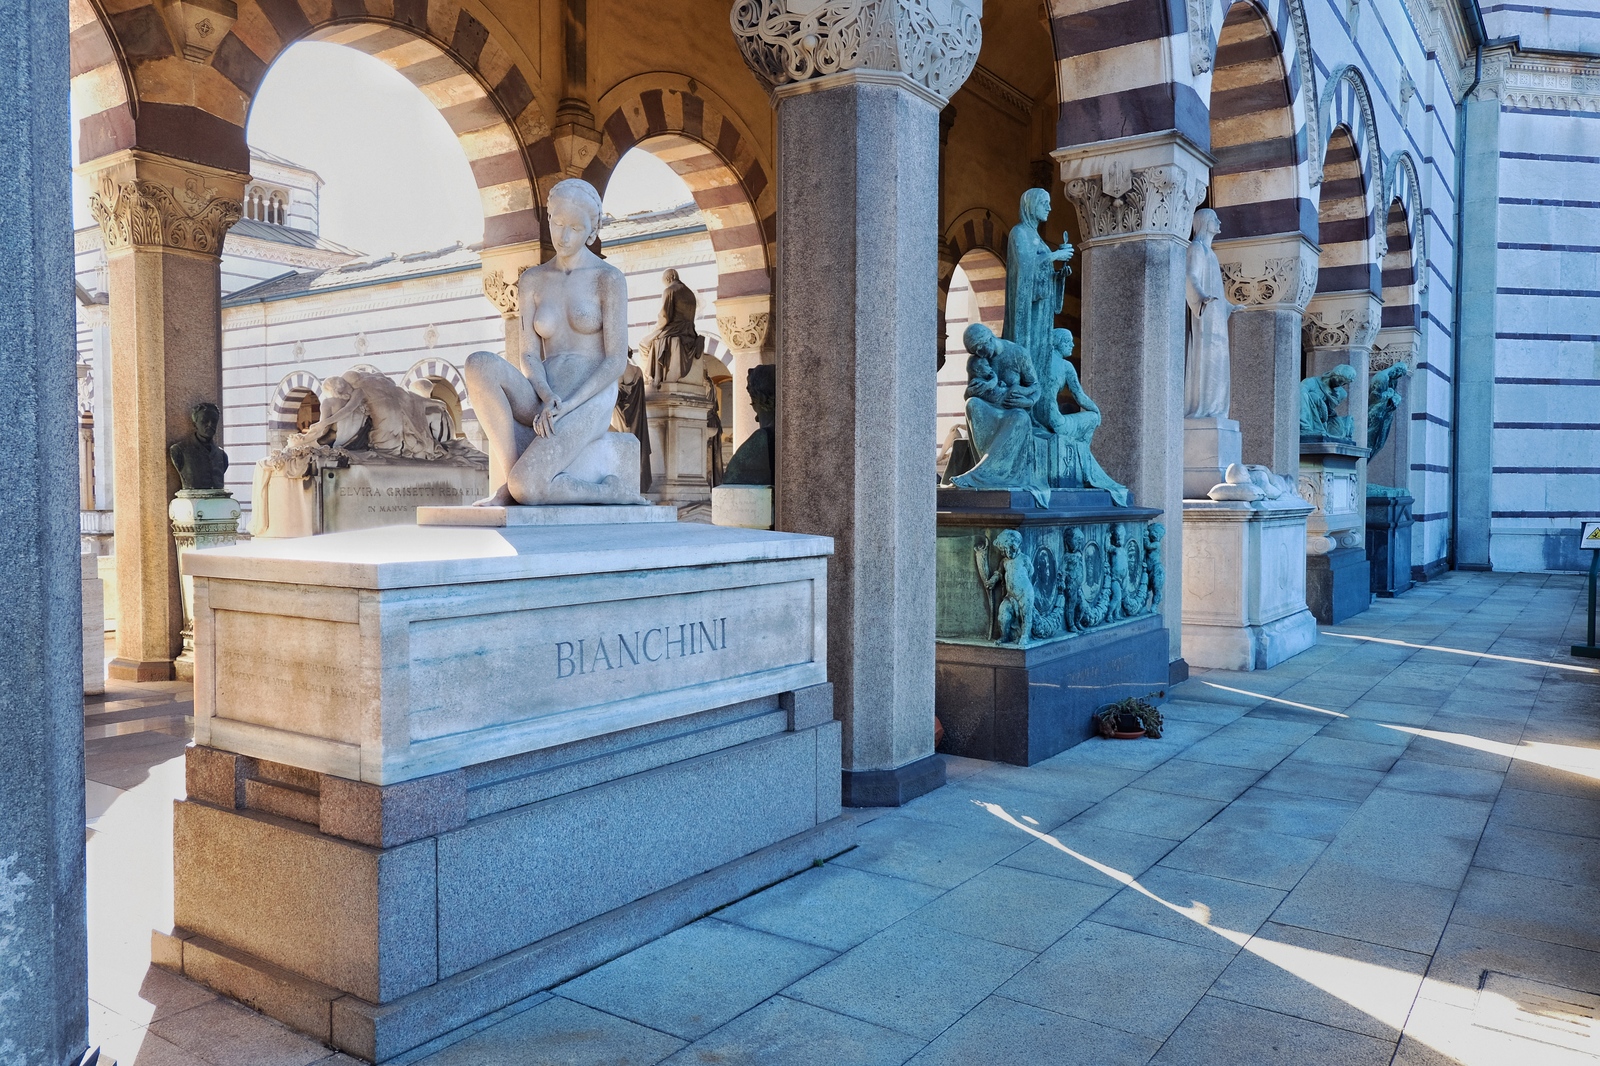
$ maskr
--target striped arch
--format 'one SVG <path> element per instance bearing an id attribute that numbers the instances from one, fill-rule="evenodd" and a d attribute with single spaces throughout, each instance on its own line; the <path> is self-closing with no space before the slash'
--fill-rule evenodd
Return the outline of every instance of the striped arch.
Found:
<path id="1" fill-rule="evenodd" d="M 430 358 L 419 361 L 410 368 L 402 378 L 400 382 L 401 387 L 408 389 L 418 380 L 435 378 L 446 381 L 455 391 L 460 401 L 463 421 L 476 419 L 472 408 L 463 375 L 453 364 L 444 359 Z"/>
<path id="2" fill-rule="evenodd" d="M 278 385 L 271 399 L 267 427 L 270 440 L 274 435 L 293 433 L 298 429 L 296 419 L 303 398 L 308 394 L 317 394 L 320 390 L 320 380 L 308 371 L 295 371 L 285 376 Z"/>
<path id="3" fill-rule="evenodd" d="M 1270 5 L 1277 13 L 1277 30 L 1264 9 L 1249 0 L 1239 0 L 1228 9 L 1218 41 L 1210 95 L 1211 150 L 1216 162 L 1212 170 L 1210 205 L 1218 212 L 1224 239 L 1299 232 L 1314 240 L 1316 235 L 1316 208 L 1310 196 L 1307 149 L 1308 131 L 1315 129 L 1313 95 L 1298 60 L 1295 34 L 1280 29 L 1304 13 L 1279 0 Z"/>
<path id="4" fill-rule="evenodd" d="M 1383 289 L 1382 323 L 1384 327 L 1420 327 L 1419 297 L 1423 288 L 1418 279 L 1427 268 L 1423 236 L 1425 223 L 1415 165 L 1408 153 L 1400 152 L 1391 161 L 1389 186 L 1382 197 L 1386 205 L 1386 251 L 1382 258 L 1381 277 Z"/>
<path id="5" fill-rule="evenodd" d="M 1209 41 L 1189 31 L 1204 26 L 1200 19 L 1191 24 L 1188 8 L 1203 9 L 1214 26 L 1214 0 L 1112 2 L 1108 0 L 1047 0 L 1056 62 L 1058 148 L 1174 130 L 1202 149 L 1209 149 L 1208 106 L 1196 81 L 1209 67 Z"/>
<path id="6" fill-rule="evenodd" d="M 534 178 L 559 169 L 553 142 L 530 80 L 512 49 L 459 0 L 272 0 L 238 0 L 236 21 L 205 63 L 186 59 L 152 0 L 137 0 L 111 16 L 113 49 L 95 49 L 91 34 L 72 37 L 74 86 L 80 82 L 80 163 L 129 147 L 242 173 L 250 169 L 245 131 L 250 104 L 272 62 L 293 43 L 309 39 L 344 44 L 374 56 L 402 74 L 430 98 L 455 133 L 472 168 L 483 204 L 486 248 L 537 240 L 540 222 Z M 129 121 L 104 91 L 118 50 L 128 67 L 134 92 Z"/>
<path id="7" fill-rule="evenodd" d="M 79 158 L 74 162 L 84 162 L 108 153 L 133 146 L 135 129 L 135 97 L 121 53 L 91 0 L 68 0 L 70 69 L 73 108 L 79 116 Z"/>
<path id="8" fill-rule="evenodd" d="M 1360 163 L 1373 240 L 1372 261 L 1382 258 L 1384 237 L 1382 221 L 1386 207 L 1379 202 L 1385 182 L 1384 159 L 1378 140 L 1376 119 L 1370 92 L 1360 71 L 1355 66 L 1345 65 L 1336 69 L 1326 82 L 1320 102 L 1320 112 L 1325 144 L 1331 148 L 1333 131 L 1341 126 L 1347 131 Z"/>
<path id="9" fill-rule="evenodd" d="M 685 181 L 707 226 L 718 266 L 718 298 L 772 294 L 773 288 L 771 265 L 775 260 L 776 192 L 758 143 L 730 107 L 687 76 L 654 73 L 625 81 L 604 95 L 595 111 L 601 117 L 602 143 L 583 176 L 604 194 L 611 173 L 625 153 L 636 146 L 657 156 Z"/>
<path id="10" fill-rule="evenodd" d="M 1386 207 L 1379 204 L 1384 182 L 1383 163 L 1370 96 L 1360 71 L 1347 65 L 1333 72 L 1323 93 L 1321 111 L 1328 133 L 1318 217 L 1321 250 L 1317 292 L 1369 291 L 1380 296 L 1383 288 L 1379 263 L 1385 252 Z"/>
<path id="11" fill-rule="evenodd" d="M 963 265 L 970 252 L 979 251 L 985 252 L 998 264 L 1000 283 L 999 305 L 1003 319 L 1006 244 L 1009 228 L 995 212 L 983 208 L 974 208 L 960 214 L 946 230 L 941 240 L 942 247 L 939 259 L 938 302 L 940 310 L 944 310 L 955 268 L 959 265 L 968 272 L 969 279 L 973 279 L 971 261 Z"/>

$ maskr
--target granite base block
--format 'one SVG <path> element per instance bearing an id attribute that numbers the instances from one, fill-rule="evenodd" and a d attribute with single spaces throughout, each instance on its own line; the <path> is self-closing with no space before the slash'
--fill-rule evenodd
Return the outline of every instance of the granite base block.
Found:
<path id="1" fill-rule="evenodd" d="M 1093 714 L 1105 705 L 1126 697 L 1164 693 L 1171 675 L 1168 634 L 1157 614 L 1076 636 L 1024 648 L 938 642 L 936 649 L 936 712 L 945 730 L 940 753 L 1030 766 L 1094 736 Z"/>
<path id="2" fill-rule="evenodd" d="M 1408 495 L 1399 497 L 1368 497 L 1366 508 L 1366 546 L 1370 568 L 1370 591 L 1380 597 L 1393 597 L 1411 589 L 1413 582 L 1411 566 L 1414 498 Z"/>
<path id="3" fill-rule="evenodd" d="M 1307 556 L 1307 605 L 1318 623 L 1325 625 L 1337 623 L 1367 610 L 1371 601 L 1369 566 L 1364 549 L 1358 547 L 1334 549 L 1324 555 Z"/>
<path id="4" fill-rule="evenodd" d="M 842 805 L 846 807 L 899 807 L 944 785 L 946 778 L 944 760 L 935 754 L 894 769 L 883 770 L 841 771 Z"/>

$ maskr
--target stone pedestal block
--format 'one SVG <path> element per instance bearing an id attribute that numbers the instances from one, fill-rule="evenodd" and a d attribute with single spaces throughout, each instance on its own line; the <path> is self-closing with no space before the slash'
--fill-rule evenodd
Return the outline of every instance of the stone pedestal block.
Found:
<path id="1" fill-rule="evenodd" d="M 104 651 L 105 637 L 104 590 L 99 574 L 99 557 L 88 550 L 80 553 L 80 573 L 81 581 L 83 694 L 104 694 L 106 685 Z"/>
<path id="2" fill-rule="evenodd" d="M 175 809 L 175 931 L 157 937 L 157 960 L 356 1056 L 382 1062 L 618 955 L 850 845 L 849 826 L 841 818 L 840 733 L 824 668 L 827 539 L 672 522 L 666 507 L 589 507 L 587 524 L 550 525 L 544 508 L 479 508 L 494 525 L 427 525 L 261 542 L 187 555 L 197 608 L 197 738 L 189 757 L 189 797 Z M 423 515 L 437 524 L 462 513 L 441 507 Z"/>
<path id="3" fill-rule="evenodd" d="M 723 485 L 712 488 L 712 522 L 716 525 L 758 529 L 771 529 L 773 524 L 773 491 L 771 486 L 741 485 Z"/>
<path id="4" fill-rule="evenodd" d="M 1242 442 L 1239 422 L 1223 418 L 1184 418 L 1184 455 L 1183 496 L 1185 500 L 1206 499 L 1210 489 L 1222 483 L 1228 466 L 1242 462 Z"/>
<path id="5" fill-rule="evenodd" d="M 231 545 L 237 542 L 241 509 L 230 493 L 223 490 L 181 490 L 167 508 L 180 567 L 186 554 L 193 550 Z M 183 613 L 182 650 L 173 665 L 178 680 L 194 680 L 194 623 L 193 578 L 184 575 L 181 579 Z"/>
<path id="6" fill-rule="evenodd" d="M 1114 506 L 1108 493 L 1098 490 L 1054 490 L 1048 508 L 1039 508 L 1029 492 L 940 489 L 935 569 L 939 580 L 935 710 L 945 730 L 940 752 L 1030 765 L 1092 736 L 1089 719 L 1101 706 L 1129 695 L 1146 696 L 1166 689 L 1169 680 L 1168 639 L 1160 615 L 1167 573 L 1155 509 Z"/>
<path id="7" fill-rule="evenodd" d="M 1299 497 L 1287 496 L 1276 500 L 1243 501 L 1184 501 L 1186 564 L 1184 570 L 1184 658 L 1193 666 L 1234 670 L 1268 669 L 1316 644 L 1316 623 L 1306 604 L 1305 522 L 1313 507 Z"/>
<path id="8" fill-rule="evenodd" d="M 659 503 L 676 505 L 682 518 L 703 521 L 710 519 L 711 486 L 708 468 L 708 416 L 712 405 L 700 360 L 696 360 L 691 372 L 693 379 L 669 380 L 646 394 L 651 450 L 652 482 L 649 498 Z"/>
<path id="9" fill-rule="evenodd" d="M 1325 625 L 1338 623 L 1368 609 L 1371 600 L 1369 568 L 1364 549 L 1357 547 L 1335 549 L 1328 553 L 1308 557 L 1306 563 L 1306 598 L 1308 607 L 1318 622 Z"/>
<path id="10" fill-rule="evenodd" d="M 1366 503 L 1366 549 L 1370 564 L 1371 592 L 1382 597 L 1393 597 L 1410 589 L 1413 583 L 1411 563 L 1414 499 L 1408 494 L 1396 496 L 1368 496 Z"/>
<path id="11" fill-rule="evenodd" d="M 1168 686 L 1167 634 L 1156 614 L 1063 640 L 1022 648 L 939 642 L 936 669 L 936 711 L 945 732 L 939 750 L 943 753 L 1030 766 L 1096 735 L 1093 715 L 1103 706 L 1129 696 L 1148 697 L 1164 691 Z"/>

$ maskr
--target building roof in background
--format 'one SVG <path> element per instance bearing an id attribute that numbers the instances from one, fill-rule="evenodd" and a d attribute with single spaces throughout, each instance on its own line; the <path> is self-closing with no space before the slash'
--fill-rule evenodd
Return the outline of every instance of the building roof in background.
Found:
<path id="1" fill-rule="evenodd" d="M 222 306 L 226 307 L 291 298 L 356 287 L 382 284 L 410 278 L 452 273 L 481 268 L 480 250 L 478 245 L 466 246 L 459 243 L 442 249 L 406 254 L 391 253 L 381 256 L 364 256 L 324 270 L 289 272 L 237 291 L 223 299 Z"/>
<path id="2" fill-rule="evenodd" d="M 706 226 L 697 206 L 692 201 L 667 210 L 641 213 L 615 218 L 608 215 L 603 217 L 599 234 L 602 245 L 626 244 L 650 238 L 706 231 Z"/>
<path id="3" fill-rule="evenodd" d="M 319 174 L 310 168 L 268 151 L 252 146 L 249 150 L 252 160 L 257 159 L 281 167 L 294 170 L 310 176 L 320 185 L 324 183 Z"/>
<path id="4" fill-rule="evenodd" d="M 329 240 L 309 231 L 241 217 L 229 230 L 229 235 L 339 253 L 354 256 L 362 256 L 362 252 Z"/>

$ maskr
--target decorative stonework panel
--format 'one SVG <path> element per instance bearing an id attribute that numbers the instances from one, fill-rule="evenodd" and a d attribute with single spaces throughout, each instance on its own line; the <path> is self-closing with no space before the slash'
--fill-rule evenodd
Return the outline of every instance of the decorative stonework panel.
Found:
<path id="1" fill-rule="evenodd" d="M 90 197 L 90 211 L 102 228 L 108 253 L 132 247 L 165 247 L 220 255 L 226 232 L 241 216 L 241 202 L 221 196 L 198 177 L 189 177 L 181 189 L 149 178 L 115 181 L 103 174 L 97 192 Z"/>
<path id="2" fill-rule="evenodd" d="M 1087 240 L 1150 234 L 1165 234 L 1188 239 L 1195 207 L 1204 194 L 1205 184 L 1191 179 L 1183 167 L 1173 164 L 1131 170 L 1123 163 L 1113 160 L 1101 176 L 1075 178 L 1066 182 L 1066 194 L 1074 203 L 1085 226 Z"/>

